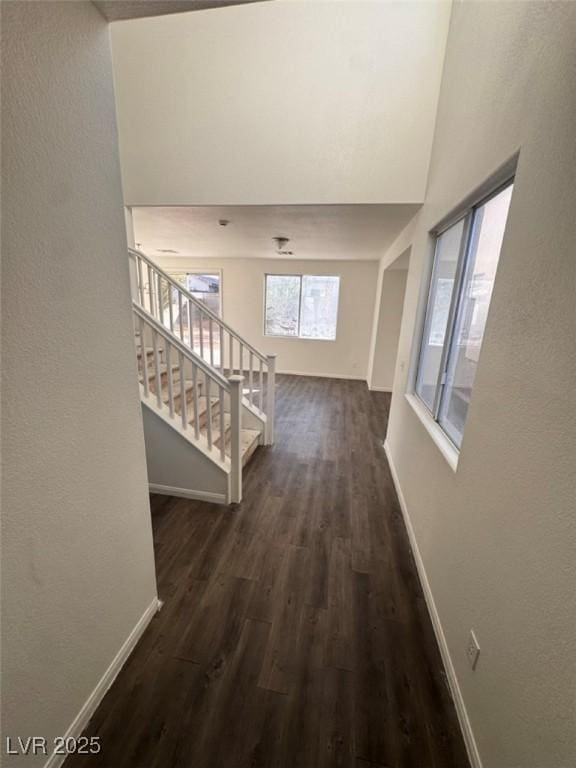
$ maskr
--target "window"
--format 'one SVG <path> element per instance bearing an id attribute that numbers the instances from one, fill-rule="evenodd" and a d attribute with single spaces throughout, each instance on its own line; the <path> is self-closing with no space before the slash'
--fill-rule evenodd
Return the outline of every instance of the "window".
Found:
<path id="1" fill-rule="evenodd" d="M 194 297 L 203 303 L 211 310 L 219 316 L 221 316 L 221 276 L 220 272 L 211 273 L 193 272 L 178 272 L 170 271 L 170 276 L 193 294 Z M 177 293 L 173 289 L 173 302 L 177 302 Z"/>
<path id="2" fill-rule="evenodd" d="M 324 340 L 335 340 L 336 332 L 340 277 L 336 276 L 290 275 L 266 275 L 265 318 L 265 335 Z"/>
<path id="3" fill-rule="evenodd" d="M 163 304 L 166 308 L 172 302 L 172 315 L 176 329 L 182 327 L 183 340 L 199 353 L 202 349 L 206 360 L 210 362 L 210 325 L 205 320 L 200 326 L 198 309 L 192 309 L 192 339 L 190 331 L 190 319 L 189 312 L 186 302 L 182 306 L 182 318 L 180 318 L 180 305 L 177 289 L 171 285 L 169 296 L 168 291 L 163 299 Z M 170 277 L 185 288 L 199 301 L 218 316 L 222 316 L 221 290 L 222 280 L 221 269 L 209 273 L 190 271 L 169 271 Z M 220 363 L 220 336 L 212 330 L 212 346 L 213 362 L 217 367 Z M 169 315 L 166 311 L 165 316 L 169 326 Z"/>
<path id="4" fill-rule="evenodd" d="M 434 259 L 416 379 L 416 393 L 456 447 L 460 447 L 472 392 L 512 193 L 513 186 L 510 181 L 506 186 L 471 208 L 459 220 L 436 235 Z"/>

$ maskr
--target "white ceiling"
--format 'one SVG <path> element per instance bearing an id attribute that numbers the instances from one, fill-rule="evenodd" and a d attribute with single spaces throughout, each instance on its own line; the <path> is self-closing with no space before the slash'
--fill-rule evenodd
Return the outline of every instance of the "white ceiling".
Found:
<path id="1" fill-rule="evenodd" d="M 133 216 L 135 241 L 143 251 L 153 257 L 264 258 L 378 260 L 421 206 L 412 204 L 382 205 L 322 205 L 151 207 L 133 207 Z M 275 235 L 291 238 L 285 249 L 293 251 L 293 257 L 280 256 L 276 252 Z M 220 219 L 230 220 L 226 227 L 219 224 Z"/>
<path id="2" fill-rule="evenodd" d="M 212 11 L 168 15 L 110 25 L 124 198 L 127 205 L 407 204 L 421 203 L 424 199 L 451 5 L 445 0 L 418 2 L 297 0 L 293 2 L 258 2 Z"/>

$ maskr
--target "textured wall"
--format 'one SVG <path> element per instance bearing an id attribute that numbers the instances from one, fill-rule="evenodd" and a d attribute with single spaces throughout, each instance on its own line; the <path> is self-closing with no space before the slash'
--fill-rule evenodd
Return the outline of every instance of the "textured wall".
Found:
<path id="1" fill-rule="evenodd" d="M 402 318 L 407 277 L 407 269 L 386 269 L 383 273 L 377 296 L 380 303 L 378 308 L 374 308 L 377 315 L 376 336 L 374 346 L 372 364 L 369 368 L 368 375 L 368 381 L 370 388 L 392 391 Z"/>
<path id="2" fill-rule="evenodd" d="M 566 768 L 576 764 L 576 493 L 574 468 L 576 464 L 576 258 L 576 182 L 576 3 L 485 3 L 465 2 L 453 8 L 427 197 L 415 229 L 388 441 L 485 768 Z M 452 471 L 404 397 L 419 293 L 429 252 L 428 230 L 520 148 L 515 188 L 457 473 Z M 475 628 L 482 650 L 477 671 L 471 672 L 464 655 L 469 628 Z M 392 261 L 407 245 L 400 241 L 385 259 Z"/>
<path id="3" fill-rule="evenodd" d="M 108 26 L 95 7 L 90 2 L 2 2 L 2 156 L 3 160 L 2 283 L 3 337 L 2 708 L 4 734 L 56 736 L 65 732 L 156 593 L 143 436 L 132 337 L 128 272 L 117 146 Z M 46 757 L 9 759 L 10 765 L 43 765 Z"/>
<path id="4" fill-rule="evenodd" d="M 223 302 L 224 320 L 263 353 L 277 353 L 277 371 L 305 374 L 357 378 L 366 378 L 378 266 L 378 262 L 327 261 L 272 259 L 191 259 L 181 258 L 157 260 L 165 270 L 207 269 L 221 268 L 223 273 Z M 340 289 L 336 341 L 325 341 L 270 337 L 264 335 L 264 282 L 266 273 L 284 274 L 340 275 Z"/>
<path id="5" fill-rule="evenodd" d="M 114 24 L 112 35 L 125 201 L 127 205 L 182 205 L 348 203 L 418 203 L 424 196 L 450 8 L 449 2 L 374 2 L 306 0 L 300 2 L 278 1 Z"/>

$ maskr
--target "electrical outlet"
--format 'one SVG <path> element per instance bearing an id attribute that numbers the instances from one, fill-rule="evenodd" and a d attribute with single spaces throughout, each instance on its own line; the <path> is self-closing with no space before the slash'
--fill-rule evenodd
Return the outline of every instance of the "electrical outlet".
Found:
<path id="1" fill-rule="evenodd" d="M 475 670 L 478 660 L 480 653 L 480 647 L 477 639 L 475 635 L 473 630 L 470 630 L 468 642 L 466 650 L 467 657 L 472 670 Z"/>

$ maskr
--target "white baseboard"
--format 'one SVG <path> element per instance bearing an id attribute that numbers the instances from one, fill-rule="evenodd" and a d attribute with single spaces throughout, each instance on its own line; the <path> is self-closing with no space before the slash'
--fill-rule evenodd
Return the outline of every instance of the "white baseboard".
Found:
<path id="1" fill-rule="evenodd" d="M 67 730 L 64 738 L 72 737 L 77 739 L 81 735 L 106 693 L 109 689 L 151 620 L 159 609 L 161 604 L 158 598 L 154 598 L 130 633 L 106 671 Z M 67 756 L 53 753 L 46 762 L 44 768 L 60 768 Z"/>
<path id="2" fill-rule="evenodd" d="M 345 380 L 355 380 L 366 381 L 366 377 L 359 375 L 354 376 L 334 373 L 320 373 L 285 370 L 275 372 L 278 374 L 290 375 L 317 378 L 329 378 Z"/>
<path id="3" fill-rule="evenodd" d="M 465 705 L 436 606 L 411 521 L 387 441 L 385 441 L 384 448 L 397 494 L 418 572 L 428 610 L 442 658 L 463 736 L 472 768 L 482 768 L 482 763 Z"/>
<path id="4" fill-rule="evenodd" d="M 149 486 L 149 492 L 155 494 L 175 496 L 185 498 L 219 504 L 228 504 L 226 494 L 204 491 L 199 491 L 151 483 Z"/>
<path id="5" fill-rule="evenodd" d="M 393 390 L 392 387 L 369 386 L 370 391 L 381 392 L 392 393 Z"/>

